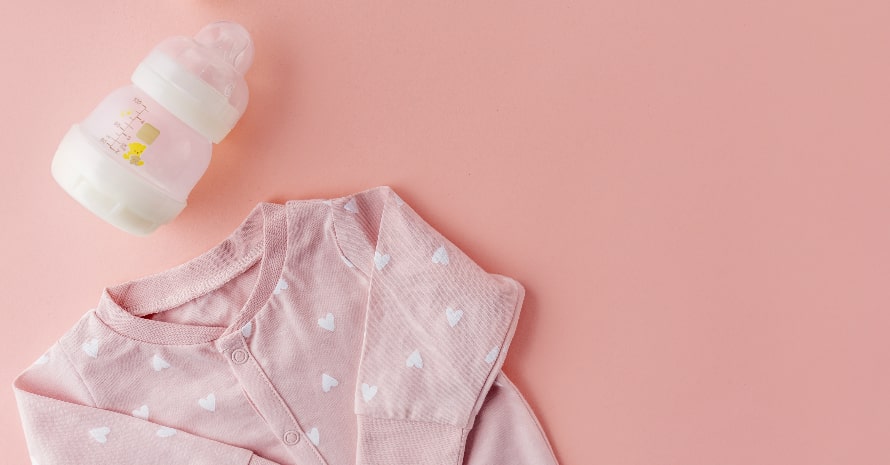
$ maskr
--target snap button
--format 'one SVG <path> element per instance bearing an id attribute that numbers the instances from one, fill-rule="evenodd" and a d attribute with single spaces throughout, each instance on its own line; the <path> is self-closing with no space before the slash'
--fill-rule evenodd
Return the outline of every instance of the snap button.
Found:
<path id="1" fill-rule="evenodd" d="M 231 355 L 232 361 L 237 364 L 243 364 L 248 360 L 249 356 L 246 350 L 240 348 L 233 351 Z"/>
<path id="2" fill-rule="evenodd" d="M 285 443 L 289 445 L 293 445 L 297 444 L 300 440 L 300 434 L 295 431 L 291 430 L 284 433 L 283 439 Z"/>

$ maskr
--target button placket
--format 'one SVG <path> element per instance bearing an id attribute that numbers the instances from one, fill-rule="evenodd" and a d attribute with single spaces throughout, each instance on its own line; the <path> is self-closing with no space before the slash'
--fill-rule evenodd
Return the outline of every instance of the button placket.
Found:
<path id="1" fill-rule="evenodd" d="M 288 448 L 298 463 L 314 463 L 322 465 L 326 463 L 309 440 L 304 440 L 304 434 L 296 418 L 270 382 L 262 368 L 247 346 L 247 342 L 240 332 L 234 334 L 227 341 L 219 341 L 218 348 L 229 362 L 229 366 L 250 401 L 264 418 L 271 429 L 278 432 L 279 438 Z"/>

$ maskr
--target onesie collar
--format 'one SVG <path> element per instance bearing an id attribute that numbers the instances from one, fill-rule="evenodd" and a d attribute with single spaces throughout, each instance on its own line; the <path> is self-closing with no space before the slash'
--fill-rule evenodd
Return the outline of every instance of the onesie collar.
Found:
<path id="1" fill-rule="evenodd" d="M 178 266 L 154 275 L 104 289 L 95 311 L 100 319 L 118 333 L 140 341 L 159 344 L 180 345 L 199 344 L 213 341 L 244 326 L 269 300 L 281 275 L 287 253 L 289 219 L 293 201 L 287 204 L 259 203 L 229 237 L 207 252 Z M 260 273 L 247 301 L 229 327 L 192 325 L 154 320 L 144 317 L 173 308 L 213 291 L 243 272 L 259 261 Z"/>

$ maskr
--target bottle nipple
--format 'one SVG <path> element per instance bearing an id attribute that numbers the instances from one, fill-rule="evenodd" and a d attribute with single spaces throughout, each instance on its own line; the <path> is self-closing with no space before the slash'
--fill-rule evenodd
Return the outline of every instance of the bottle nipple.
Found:
<path id="1" fill-rule="evenodd" d="M 244 27 L 236 23 L 227 21 L 217 21 L 202 28 L 194 37 L 195 42 L 214 52 L 224 61 L 231 65 L 242 77 L 251 66 L 254 54 L 254 47 L 249 33 Z"/>

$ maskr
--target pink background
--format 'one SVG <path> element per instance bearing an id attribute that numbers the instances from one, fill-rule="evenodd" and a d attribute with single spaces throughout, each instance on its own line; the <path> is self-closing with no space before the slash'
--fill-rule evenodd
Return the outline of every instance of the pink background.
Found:
<path id="1" fill-rule="evenodd" d="M 28 462 L 10 382 L 96 302 L 103 287 L 171 267 L 206 250 L 229 234 L 257 201 L 336 197 L 385 183 L 487 270 L 515 277 L 527 287 L 527 300 L 506 369 L 534 407 L 562 463 L 619 465 L 882 464 L 890 463 L 890 214 L 890 3 L 883 1 L 748 1 L 644 0 L 448 2 L 95 1 L 5 2 L 0 18 L 3 168 L 0 172 L 0 278 L 3 290 L 0 413 L 0 449 L 8 463 Z M 163 37 L 196 32 L 204 23 L 223 18 L 238 20 L 254 34 L 258 55 L 248 76 L 252 101 L 240 125 L 215 151 L 213 163 L 178 220 L 148 238 L 131 237 L 105 224 L 69 199 L 50 177 L 50 159 L 61 136 L 111 90 L 126 83 L 137 62 Z"/>

